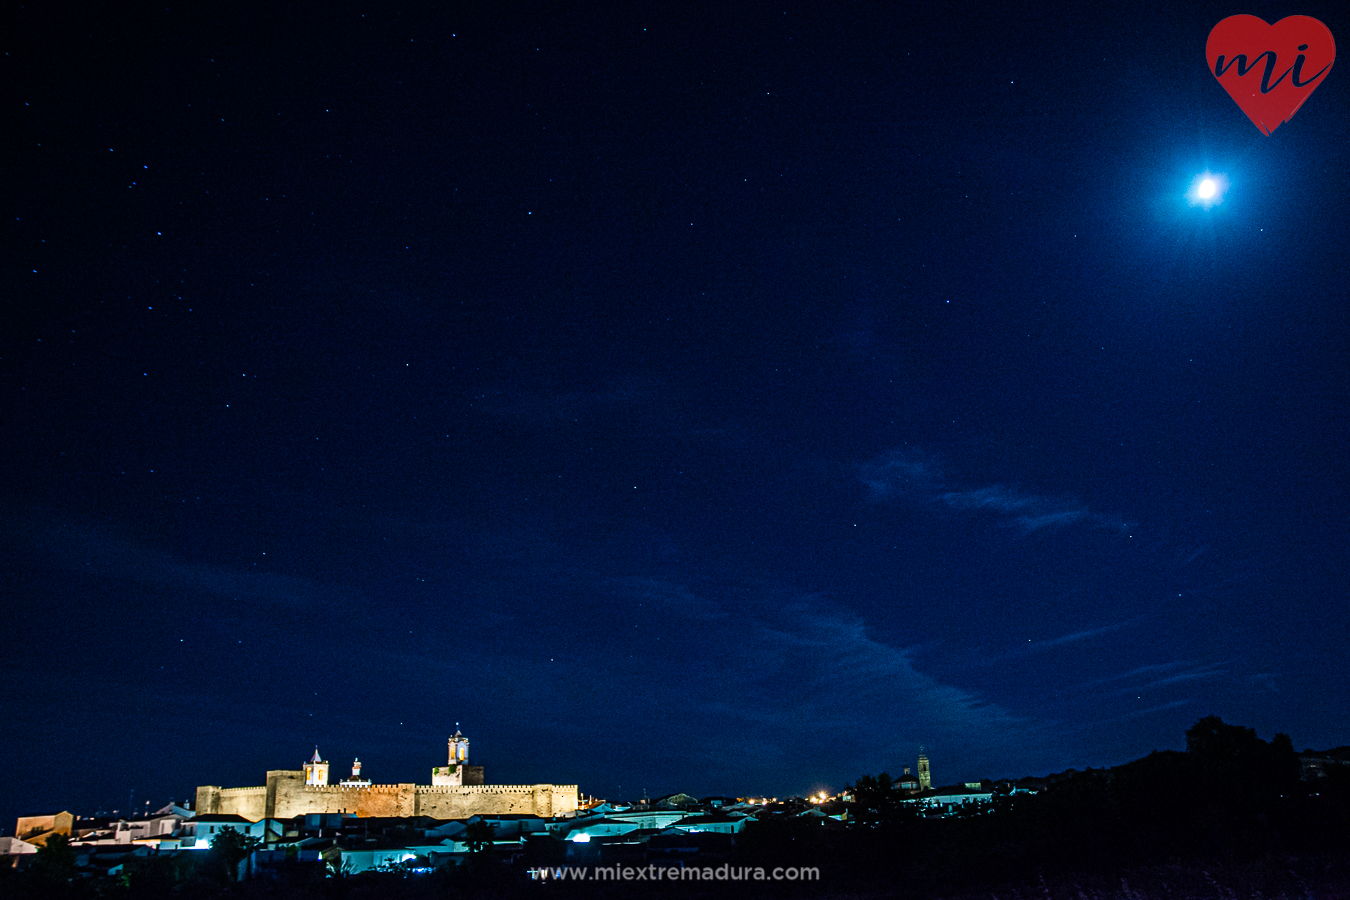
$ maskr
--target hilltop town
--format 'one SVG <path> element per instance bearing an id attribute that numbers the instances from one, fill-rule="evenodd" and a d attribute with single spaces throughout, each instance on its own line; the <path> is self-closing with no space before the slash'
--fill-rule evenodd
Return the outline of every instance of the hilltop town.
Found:
<path id="1" fill-rule="evenodd" d="M 492 785 L 469 759 L 469 740 L 458 730 L 449 740 L 447 765 L 433 767 L 430 785 L 380 785 L 363 776 L 359 758 L 336 784 L 318 748 L 299 770 L 270 770 L 262 787 L 199 786 L 194 800 L 135 817 L 50 813 L 18 818 L 14 836 L 0 838 L 0 885 L 16 896 L 41 896 L 56 883 L 97 896 L 106 884 L 175 886 L 179 892 L 303 887 L 314 892 L 348 879 L 416 891 L 449 879 L 494 879 L 501 883 L 608 881 L 791 882 L 817 890 L 960 891 L 974 884 L 1058 873 L 1094 879 L 1116 867 L 1223 858 L 1255 863 L 1281 853 L 1281 865 L 1294 872 L 1312 856 L 1321 862 L 1299 877 L 1337 879 L 1347 872 L 1340 855 L 1350 834 L 1350 748 L 1296 753 L 1282 734 L 1263 742 L 1251 731 L 1210 717 L 1187 732 L 1187 752 L 1163 752 L 1111 769 L 934 786 L 931 761 L 923 752 L 899 774 L 862 775 L 836 795 L 801 797 L 696 797 L 682 793 L 621 801 L 586 797 L 573 785 Z"/>

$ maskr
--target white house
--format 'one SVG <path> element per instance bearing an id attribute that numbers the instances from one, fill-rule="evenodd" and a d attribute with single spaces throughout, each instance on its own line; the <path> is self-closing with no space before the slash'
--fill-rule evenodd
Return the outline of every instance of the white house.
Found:
<path id="1" fill-rule="evenodd" d="M 0 866 L 18 867 L 20 861 L 19 857 L 36 853 L 39 847 L 15 837 L 0 837 Z"/>

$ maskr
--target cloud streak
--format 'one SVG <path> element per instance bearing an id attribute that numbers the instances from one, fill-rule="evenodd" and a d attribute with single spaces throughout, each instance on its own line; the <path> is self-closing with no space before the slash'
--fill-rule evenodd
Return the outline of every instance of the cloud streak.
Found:
<path id="1" fill-rule="evenodd" d="M 989 748 L 992 754 L 1010 735 L 1029 731 L 1029 724 L 974 692 L 943 683 L 916 668 L 912 651 L 877 640 L 862 619 L 816 595 L 787 592 L 761 585 L 746 593 L 735 617 L 727 617 L 723 600 L 690 586 L 648 577 L 615 582 L 613 588 L 632 602 L 655 603 L 672 631 L 686 633 L 715 652 L 715 678 L 692 685 L 689 698 L 693 709 L 732 720 L 728 725 L 763 728 L 787 721 L 801 723 L 801 728 L 853 735 L 863 754 L 874 754 L 883 764 L 892 765 L 895 755 L 913 756 L 917 744 Z"/>
<path id="2" fill-rule="evenodd" d="M 28 524 L 33 530 L 33 545 L 51 557 L 61 569 L 84 576 L 119 580 L 174 589 L 189 595 L 202 595 L 229 601 L 248 601 L 297 608 L 322 606 L 328 608 L 358 599 L 357 593 L 350 588 L 272 571 L 248 571 L 222 565 L 192 561 L 172 552 L 145 545 L 83 524 L 55 523 L 36 520 Z"/>
<path id="3" fill-rule="evenodd" d="M 1076 689 L 1089 692 L 1100 697 L 1113 697 L 1133 694 L 1141 695 L 1145 692 L 1201 680 L 1219 678 L 1228 674 L 1228 664 L 1179 660 L 1164 663 L 1141 666 L 1128 671 L 1080 683 Z"/>
<path id="4" fill-rule="evenodd" d="M 859 477 L 877 500 L 912 496 L 962 512 L 982 512 L 992 514 L 1003 524 L 1029 534 L 1047 529 L 1077 526 L 1123 532 L 1129 524 L 1118 517 L 1096 512 L 1070 498 L 1026 493 L 1002 484 L 972 487 L 952 483 L 937 464 L 910 453 L 901 453 L 859 467 Z"/>

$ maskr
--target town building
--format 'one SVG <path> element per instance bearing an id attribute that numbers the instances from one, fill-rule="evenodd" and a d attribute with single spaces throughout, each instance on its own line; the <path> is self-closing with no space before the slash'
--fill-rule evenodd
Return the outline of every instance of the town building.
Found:
<path id="1" fill-rule="evenodd" d="M 35 856 L 39 848 L 35 845 L 15 837 L 0 837 L 0 867 L 18 868 L 24 858 Z"/>

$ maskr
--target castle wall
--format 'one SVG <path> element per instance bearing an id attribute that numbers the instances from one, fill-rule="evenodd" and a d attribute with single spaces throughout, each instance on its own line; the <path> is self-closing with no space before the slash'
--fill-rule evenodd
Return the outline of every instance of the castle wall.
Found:
<path id="1" fill-rule="evenodd" d="M 571 816 L 576 814 L 578 802 L 578 788 L 574 785 L 537 784 L 533 785 L 470 785 L 454 787 L 420 786 L 416 788 L 417 814 L 444 819 L 461 819 L 477 815 L 531 814 L 543 817 Z"/>
<path id="2" fill-rule="evenodd" d="M 199 786 L 194 807 L 197 815 L 214 814 L 236 814 L 255 822 L 265 817 L 267 813 L 266 801 L 267 787 L 222 788 L 218 786 Z"/>
<path id="3" fill-rule="evenodd" d="M 75 819 L 71 813 L 64 811 L 56 814 L 39 816 L 21 817 L 17 819 L 15 834 L 17 838 L 24 840 L 41 836 L 44 840 L 34 841 L 35 845 L 40 846 L 45 843 L 45 836 L 52 833 L 67 835 L 71 835 Z"/>
<path id="4" fill-rule="evenodd" d="M 476 815 L 528 814 L 551 817 L 576 815 L 579 793 L 576 785 L 498 785 L 424 786 L 409 784 L 354 786 L 306 786 L 303 771 L 276 770 L 268 772 L 266 786 L 238 788 L 199 787 L 197 793 L 198 814 L 236 814 L 255 822 L 265 817 L 288 818 L 311 813 L 342 813 L 362 817 L 405 817 L 420 815 L 444 819 L 461 819 Z"/>
<path id="5" fill-rule="evenodd" d="M 287 818 L 313 813 L 342 813 L 364 817 L 406 817 L 415 815 L 414 790 L 416 786 L 412 784 L 353 786 L 334 785 L 316 786 L 304 784 L 303 775 L 298 779 L 288 777 L 297 773 L 284 772 L 269 772 L 269 792 L 275 788 L 274 817 Z"/>

